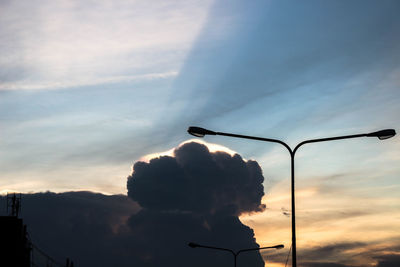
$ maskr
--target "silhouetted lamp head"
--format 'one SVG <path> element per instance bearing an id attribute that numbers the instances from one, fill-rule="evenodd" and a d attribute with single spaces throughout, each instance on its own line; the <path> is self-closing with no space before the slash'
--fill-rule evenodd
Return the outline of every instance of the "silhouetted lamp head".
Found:
<path id="1" fill-rule="evenodd" d="M 274 246 L 275 249 L 281 249 L 285 247 L 283 246 L 285 245 L 282 244 Z"/>
<path id="2" fill-rule="evenodd" d="M 199 245 L 195 243 L 191 242 L 188 244 L 189 247 L 194 248 L 198 247 Z"/>
<path id="3" fill-rule="evenodd" d="M 196 127 L 194 127 L 192 126 L 187 129 L 188 133 L 194 136 L 199 137 L 204 137 L 206 135 L 216 135 L 216 132 L 205 129 L 204 128 Z"/>
<path id="4" fill-rule="evenodd" d="M 377 137 L 381 140 L 389 139 L 390 138 L 396 135 L 396 133 L 394 129 L 387 129 L 379 131 L 370 133 L 365 136 L 372 137 Z"/>

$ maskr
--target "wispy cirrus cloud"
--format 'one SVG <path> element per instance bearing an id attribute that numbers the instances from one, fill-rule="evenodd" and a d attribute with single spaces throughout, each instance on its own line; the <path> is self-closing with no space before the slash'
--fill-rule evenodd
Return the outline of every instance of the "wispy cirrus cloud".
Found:
<path id="1" fill-rule="evenodd" d="M 157 79 L 170 79 L 175 77 L 178 75 L 178 71 L 168 71 L 170 72 L 158 73 L 151 73 L 139 75 L 123 75 L 106 77 L 88 78 L 77 79 L 69 81 L 46 81 L 29 82 L 25 81 L 13 82 L 4 83 L 0 84 L 0 90 L 29 90 L 52 89 L 58 89 L 73 88 L 85 86 L 92 86 L 104 84 L 126 83 L 129 82 L 145 81 Z"/>
<path id="2" fill-rule="evenodd" d="M 108 0 L 97 1 L 92 3 L 77 1 L 50 1 L 44 0 L 28 2 L 3 2 L 0 6 L 0 22 L 3 26 L 0 30 L 0 47 L 2 51 L 0 58 L 0 90 L 65 88 L 114 82 L 122 82 L 141 78 L 175 76 L 207 16 L 208 7 L 212 1 L 161 1 L 151 2 L 125 1 L 116 3 Z"/>

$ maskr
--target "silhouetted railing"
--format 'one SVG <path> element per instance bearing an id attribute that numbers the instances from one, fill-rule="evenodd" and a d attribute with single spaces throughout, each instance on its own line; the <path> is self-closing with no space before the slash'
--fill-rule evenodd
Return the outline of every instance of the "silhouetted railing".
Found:
<path id="1" fill-rule="evenodd" d="M 42 250 L 32 243 L 31 244 L 31 266 L 34 267 L 65 267 L 66 265 L 61 263 L 57 261 Z"/>

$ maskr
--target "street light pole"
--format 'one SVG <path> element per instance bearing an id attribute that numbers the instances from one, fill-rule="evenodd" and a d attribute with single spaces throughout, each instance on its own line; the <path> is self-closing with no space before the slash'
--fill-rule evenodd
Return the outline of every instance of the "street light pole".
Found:
<path id="1" fill-rule="evenodd" d="M 234 267 L 238 266 L 237 265 L 237 257 L 240 253 L 250 251 L 260 250 L 267 249 L 280 249 L 284 248 L 284 245 L 283 244 L 267 247 L 256 248 L 244 249 L 240 250 L 236 252 L 230 249 L 217 247 L 202 245 L 195 243 L 191 242 L 187 245 L 192 248 L 197 248 L 197 247 L 209 249 L 220 250 L 229 252 L 233 255 L 234 259 Z"/>
<path id="2" fill-rule="evenodd" d="M 377 137 L 381 140 L 387 139 L 392 137 L 396 135 L 395 129 L 387 129 L 375 132 L 360 134 L 341 136 L 325 138 L 307 140 L 300 142 L 292 151 L 291 147 L 284 142 L 280 140 L 276 139 L 266 138 L 251 136 L 220 132 L 217 132 L 198 127 L 192 127 L 194 126 L 188 128 L 188 133 L 197 137 L 203 137 L 206 135 L 218 135 L 239 138 L 270 142 L 278 143 L 282 145 L 289 151 L 291 158 L 291 213 L 292 247 L 292 267 L 297 267 L 296 235 L 295 206 L 295 186 L 294 177 L 295 169 L 294 160 L 296 152 L 301 146 L 310 143 L 330 141 L 345 139 L 349 139 L 363 137 Z"/>

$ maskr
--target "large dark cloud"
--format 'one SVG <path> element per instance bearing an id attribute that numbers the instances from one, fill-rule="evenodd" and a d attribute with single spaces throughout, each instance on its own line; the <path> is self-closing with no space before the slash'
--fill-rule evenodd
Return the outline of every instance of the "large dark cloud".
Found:
<path id="1" fill-rule="evenodd" d="M 188 242 L 196 242 L 208 245 L 229 248 L 234 250 L 257 247 L 253 230 L 241 223 L 238 217 L 241 213 L 262 211 L 265 207 L 260 203 L 264 193 L 262 183 L 264 179 L 259 165 L 254 161 L 245 161 L 238 155 L 231 156 L 225 152 L 210 153 L 206 146 L 196 143 L 188 143 L 176 149 L 173 157 L 163 157 L 152 159 L 149 163 L 135 162 L 133 174 L 128 178 L 128 196 L 119 195 L 109 196 L 88 192 L 48 193 L 27 194 L 22 196 L 22 215 L 34 244 L 60 262 L 64 262 L 66 257 L 72 258 L 77 266 L 104 266 L 128 267 L 178 266 L 208 267 L 232 266 L 233 256 L 227 252 L 188 248 Z M 242 266 L 265 266 L 259 251 L 240 254 L 238 264 Z M 5 206 L 5 200 L 3 196 L 1 200 Z"/>
<path id="2" fill-rule="evenodd" d="M 184 145 L 174 151 L 174 157 L 165 156 L 153 159 L 149 163 L 137 162 L 134 166 L 134 172 L 128 179 L 128 195 L 146 209 L 162 211 L 176 210 L 176 211 L 206 214 L 212 214 L 224 212 L 230 215 L 238 215 L 244 212 L 262 211 L 264 207 L 261 203 L 261 199 L 264 194 L 262 182 L 264 180 L 260 166 L 254 161 L 244 161 L 238 154 L 231 156 L 224 152 L 209 153 L 207 146 L 192 142 Z"/>
<path id="3" fill-rule="evenodd" d="M 262 183 L 264 179 L 259 165 L 254 161 L 245 161 L 238 155 L 231 156 L 224 152 L 209 153 L 207 146 L 193 142 L 185 144 L 175 150 L 173 157 L 165 156 L 153 159 L 149 163 L 141 162 L 135 163 L 133 173 L 128 179 L 128 196 L 139 203 L 143 209 L 137 214 L 130 218 L 129 225 L 135 237 L 141 237 L 143 246 L 141 255 L 145 255 L 143 261 L 150 266 L 158 266 L 162 264 L 166 266 L 223 266 L 231 264 L 232 256 L 225 253 L 196 249 L 187 249 L 187 243 L 191 241 L 213 246 L 230 248 L 234 250 L 257 247 L 253 230 L 241 223 L 238 217 L 241 213 L 262 211 L 264 207 L 261 203 L 261 199 L 264 194 Z M 263 266 L 263 262 L 259 252 L 241 255 L 239 260 L 255 266 Z"/>
<path id="4" fill-rule="evenodd" d="M 123 242 L 125 235 L 129 230 L 125 223 L 131 215 L 137 213 L 140 209 L 139 205 L 123 195 L 107 196 L 89 192 L 82 192 L 52 193 L 46 193 L 26 194 L 22 195 L 22 204 L 21 217 L 26 225 L 33 243 L 42 250 L 59 262 L 64 263 L 66 257 L 73 259 L 77 266 L 127 266 L 132 257 L 127 253 L 121 253 L 125 248 Z M 1 206 L 5 208 L 5 197 L 1 197 Z M 40 255 L 35 254 L 33 259 L 38 260 Z"/>
<path id="5" fill-rule="evenodd" d="M 77 266 L 114 266 L 118 267 L 189 266 L 197 267 L 232 266 L 233 257 L 228 253 L 203 249 L 191 249 L 186 244 L 191 241 L 208 245 L 235 249 L 257 247 L 253 230 L 240 222 L 238 215 L 242 213 L 261 211 L 264 207 L 260 204 L 263 193 L 261 169 L 256 162 L 243 160 L 239 155 L 231 156 L 222 152 L 210 153 L 205 146 L 195 143 L 188 143 L 176 149 L 174 156 L 152 159 L 149 163 L 137 162 L 134 166 L 134 172 L 128 178 L 128 196 L 120 195 L 107 196 L 90 192 L 44 193 L 28 194 L 22 195 L 22 217 L 27 225 L 33 243 L 59 262 L 64 262 L 66 257 L 72 258 Z M 302 267 L 361 267 L 368 263 L 376 262 L 376 267 L 385 267 L 400 266 L 398 240 L 393 240 L 393 244 L 379 245 L 370 243 L 352 242 L 342 242 L 311 247 L 299 248 L 298 261 Z M 238 266 L 265 266 L 259 252 L 242 253 L 238 259 Z M 281 263 L 286 261 L 287 251 L 265 251 L 268 262 Z M 0 196 L 0 206 L 5 207 L 5 198 Z"/>

